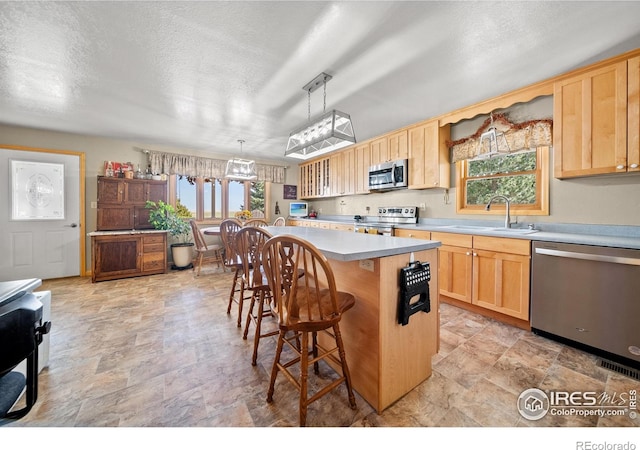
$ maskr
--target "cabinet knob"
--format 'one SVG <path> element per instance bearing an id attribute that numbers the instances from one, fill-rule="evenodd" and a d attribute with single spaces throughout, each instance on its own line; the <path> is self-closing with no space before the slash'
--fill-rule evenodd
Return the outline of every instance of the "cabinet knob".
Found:
<path id="1" fill-rule="evenodd" d="M 617 165 L 616 168 L 618 170 L 622 170 L 626 167 L 623 165 Z"/>
<path id="2" fill-rule="evenodd" d="M 471 255 L 471 252 L 466 252 L 466 255 L 469 256 Z"/>
<path id="3" fill-rule="evenodd" d="M 474 258 L 476 256 L 478 256 L 478 254 L 474 252 L 473 254 Z"/>
<path id="4" fill-rule="evenodd" d="M 638 168 L 638 164 L 636 163 L 633 164 L 632 165 L 631 163 L 630 168 L 634 169 Z"/>

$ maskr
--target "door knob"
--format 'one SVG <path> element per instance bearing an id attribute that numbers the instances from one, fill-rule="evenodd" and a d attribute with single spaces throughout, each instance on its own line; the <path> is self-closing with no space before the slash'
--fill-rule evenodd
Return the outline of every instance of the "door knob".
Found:
<path id="1" fill-rule="evenodd" d="M 65 225 L 72 228 L 74 228 L 78 227 L 78 224 L 74 223 L 69 224 L 71 225 Z"/>

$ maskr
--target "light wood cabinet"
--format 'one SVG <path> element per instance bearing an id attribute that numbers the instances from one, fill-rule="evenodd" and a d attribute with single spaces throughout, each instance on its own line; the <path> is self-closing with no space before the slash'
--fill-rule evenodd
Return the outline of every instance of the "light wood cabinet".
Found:
<path id="1" fill-rule="evenodd" d="M 370 147 L 369 143 L 364 143 L 366 144 L 359 145 L 354 148 L 355 156 L 354 155 L 355 173 L 355 194 L 364 194 L 369 193 L 369 168 L 371 164 L 370 151 Z"/>
<path id="2" fill-rule="evenodd" d="M 316 198 L 326 196 L 330 189 L 330 156 L 304 163 L 299 166 L 299 181 L 298 190 L 301 199 Z"/>
<path id="3" fill-rule="evenodd" d="M 350 148 L 343 151 L 338 152 L 330 156 L 330 169 L 329 174 L 330 180 L 330 190 L 324 195 L 329 196 L 335 196 L 350 195 L 355 193 L 356 178 L 355 171 L 356 167 L 355 158 L 356 153 L 354 148 Z"/>
<path id="4" fill-rule="evenodd" d="M 407 130 L 403 130 L 390 133 L 373 140 L 370 143 L 370 165 L 374 165 L 389 161 L 408 158 L 408 135 Z"/>
<path id="5" fill-rule="evenodd" d="M 117 234 L 96 235 L 92 236 L 92 282 L 163 273 L 166 273 L 167 249 L 167 238 L 164 232 L 157 233 Z"/>
<path id="6" fill-rule="evenodd" d="M 350 224 L 341 224 L 334 223 L 330 224 L 330 229 L 336 230 L 349 232 L 353 232 L 354 230 L 354 225 Z"/>
<path id="7" fill-rule="evenodd" d="M 450 124 L 440 127 L 438 120 L 433 120 L 408 129 L 408 139 L 409 189 L 444 188 L 450 188 L 450 156 L 446 143 L 450 135 Z"/>
<path id="8" fill-rule="evenodd" d="M 627 154 L 627 170 L 630 172 L 640 171 L 640 56 L 636 56 L 628 61 L 628 124 L 627 139 L 628 143 Z"/>
<path id="9" fill-rule="evenodd" d="M 438 250 L 439 266 L 438 276 L 439 292 L 441 296 L 508 316 L 524 321 L 529 321 L 530 253 L 530 240 L 524 240 L 498 237 L 476 236 L 463 234 L 432 232 L 431 239 L 443 242 Z"/>
<path id="10" fill-rule="evenodd" d="M 627 61 L 622 61 L 614 64 L 589 71 L 577 76 L 557 81 L 554 85 L 554 175 L 557 179 L 622 172 L 628 171 L 627 148 Z"/>
<path id="11" fill-rule="evenodd" d="M 97 215 L 97 231 L 105 231 L 143 229 L 152 229 L 153 227 L 149 221 L 149 211 L 145 206 L 147 201 L 167 201 L 167 185 L 166 181 L 132 179 L 125 179 L 99 176 L 98 180 Z"/>
<path id="12" fill-rule="evenodd" d="M 431 239 L 431 232 L 426 230 L 416 230 L 396 228 L 394 231 L 394 237 L 400 237 L 411 238 L 429 240 Z"/>

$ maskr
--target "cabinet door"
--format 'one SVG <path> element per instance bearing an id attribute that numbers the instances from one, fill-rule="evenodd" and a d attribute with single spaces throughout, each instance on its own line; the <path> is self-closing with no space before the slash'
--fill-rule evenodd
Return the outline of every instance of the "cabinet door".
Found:
<path id="1" fill-rule="evenodd" d="M 438 282 L 440 294 L 464 302 L 471 303 L 472 295 L 472 265 L 473 259 L 471 249 L 467 248 L 443 245 L 438 250 Z"/>
<path id="2" fill-rule="evenodd" d="M 343 160 L 343 156 L 342 152 L 341 152 L 330 155 L 330 172 L 329 189 L 325 193 L 326 196 L 337 196 L 341 195 L 344 191 L 344 181 Z"/>
<path id="3" fill-rule="evenodd" d="M 133 206 L 133 228 L 138 230 L 149 229 L 154 229 L 153 225 L 150 223 L 149 218 L 150 214 L 150 210 L 143 206 Z"/>
<path id="4" fill-rule="evenodd" d="M 495 252 L 483 250 L 474 250 L 473 265 L 473 292 L 472 303 L 485 308 L 524 320 L 529 320 L 530 257 L 528 256 Z"/>
<path id="5" fill-rule="evenodd" d="M 354 161 L 355 169 L 355 194 L 360 194 L 369 193 L 369 169 L 371 164 L 370 153 L 370 147 L 368 143 L 355 147 L 355 163 Z"/>
<path id="6" fill-rule="evenodd" d="M 389 160 L 388 153 L 388 141 L 386 137 L 383 137 L 370 142 L 370 165 L 376 165 Z"/>
<path id="7" fill-rule="evenodd" d="M 124 186 L 125 190 L 125 194 L 124 203 L 131 205 L 144 205 L 147 199 L 148 185 L 144 180 L 125 180 Z"/>
<path id="8" fill-rule="evenodd" d="M 128 206 L 108 206 L 110 205 L 105 206 L 101 203 L 97 211 L 97 230 L 100 231 L 125 230 L 130 230 L 135 228 L 134 209 Z"/>
<path id="9" fill-rule="evenodd" d="M 140 274 L 141 270 L 141 236 L 136 236 L 117 235 L 113 236 L 96 236 L 92 237 L 92 248 L 93 260 L 92 275 L 93 281 L 122 278 Z"/>
<path id="10" fill-rule="evenodd" d="M 147 181 L 147 194 L 145 200 L 156 202 L 160 201 L 167 202 L 167 182 Z"/>
<path id="11" fill-rule="evenodd" d="M 355 160 L 356 156 L 355 152 L 355 148 L 350 148 L 343 151 L 342 154 L 342 180 L 343 178 L 342 187 L 342 195 L 351 195 L 355 193 L 356 178 L 355 174 L 356 166 L 356 162 Z"/>
<path id="12" fill-rule="evenodd" d="M 121 204 L 124 200 L 124 181 L 120 179 L 108 177 L 98 177 L 98 187 L 97 200 L 99 204 Z"/>
<path id="13" fill-rule="evenodd" d="M 554 174 L 556 178 L 565 178 L 627 171 L 627 61 L 588 72 L 579 76 L 559 81 L 554 84 L 554 125 L 553 129 L 554 157 Z"/>
<path id="14" fill-rule="evenodd" d="M 450 188 L 450 176 L 449 151 L 445 144 L 449 136 L 449 125 L 439 128 L 439 122 L 436 120 L 408 129 L 409 150 L 408 155 L 409 163 L 409 189 L 421 189 L 438 187 Z"/>
<path id="15" fill-rule="evenodd" d="M 640 56 L 628 60 L 628 65 L 628 146 L 627 155 L 628 171 L 640 171 Z"/>
<path id="16" fill-rule="evenodd" d="M 407 129 L 399 132 L 390 134 L 387 139 L 388 141 L 388 156 L 389 160 L 393 160 L 408 159 L 408 134 Z"/>

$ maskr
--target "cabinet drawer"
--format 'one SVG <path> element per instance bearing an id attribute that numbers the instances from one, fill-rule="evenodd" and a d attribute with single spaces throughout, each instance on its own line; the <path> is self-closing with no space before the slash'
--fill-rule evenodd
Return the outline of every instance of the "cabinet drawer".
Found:
<path id="1" fill-rule="evenodd" d="M 448 245 L 462 247 L 472 247 L 473 241 L 473 236 L 471 235 L 450 233 L 436 232 L 431 232 L 431 240 L 441 241 L 443 245 Z"/>
<path id="2" fill-rule="evenodd" d="M 142 271 L 145 272 L 159 270 L 164 271 L 165 267 L 165 257 L 163 252 L 154 252 L 152 253 L 145 253 L 143 256 L 142 267 Z"/>
<path id="3" fill-rule="evenodd" d="M 157 252 L 163 252 L 164 250 L 164 244 L 162 243 L 154 244 L 156 243 L 150 244 L 149 244 L 145 242 L 143 248 L 144 253 Z"/>
<path id="4" fill-rule="evenodd" d="M 401 237 L 420 239 L 429 240 L 431 239 L 431 231 L 421 230 L 397 229 L 394 232 L 394 236 Z"/>
<path id="5" fill-rule="evenodd" d="M 164 244 L 164 240 L 165 236 L 162 234 L 151 234 L 143 236 L 143 240 L 145 246 L 152 244 Z"/>
<path id="6" fill-rule="evenodd" d="M 481 250 L 493 251 L 529 256 L 530 254 L 530 241 L 525 239 L 518 239 L 482 236 L 473 236 L 473 248 Z"/>

